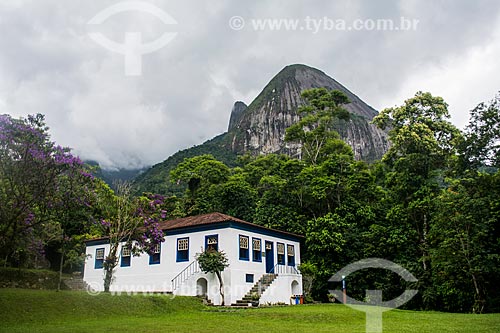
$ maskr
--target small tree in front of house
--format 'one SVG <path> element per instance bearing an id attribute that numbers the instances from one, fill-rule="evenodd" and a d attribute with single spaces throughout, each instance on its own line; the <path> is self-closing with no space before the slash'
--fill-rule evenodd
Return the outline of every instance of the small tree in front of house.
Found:
<path id="1" fill-rule="evenodd" d="M 124 247 L 127 247 L 133 255 L 139 255 L 142 253 L 147 253 L 153 255 L 157 246 L 164 241 L 163 233 L 159 226 L 159 222 L 166 217 L 166 212 L 163 208 L 164 199 L 162 195 L 147 194 L 141 197 L 131 198 L 131 185 L 128 183 L 116 183 L 117 192 L 116 196 L 107 185 L 103 184 L 102 191 L 98 196 L 101 204 L 101 209 L 102 215 L 106 217 L 101 219 L 95 223 L 103 236 L 109 238 L 110 249 L 109 254 L 105 257 L 103 266 L 104 270 L 104 291 L 109 292 L 111 284 L 113 280 L 114 272 L 121 254 L 118 251 L 120 244 L 124 242 Z"/>
<path id="2" fill-rule="evenodd" d="M 215 273 L 219 279 L 220 287 L 219 289 L 221 297 L 221 305 L 224 306 L 224 297 L 222 273 L 225 268 L 229 266 L 227 255 L 222 251 L 217 251 L 212 249 L 208 249 L 203 252 L 196 255 L 196 258 L 199 264 L 201 270 L 205 273 Z"/>

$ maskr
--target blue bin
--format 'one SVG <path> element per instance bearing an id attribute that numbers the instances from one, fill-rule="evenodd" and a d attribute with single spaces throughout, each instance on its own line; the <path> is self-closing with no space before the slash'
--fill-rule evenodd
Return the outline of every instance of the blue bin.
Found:
<path id="1" fill-rule="evenodd" d="M 295 303 L 296 305 L 300 304 L 300 296 L 299 295 L 295 295 Z"/>

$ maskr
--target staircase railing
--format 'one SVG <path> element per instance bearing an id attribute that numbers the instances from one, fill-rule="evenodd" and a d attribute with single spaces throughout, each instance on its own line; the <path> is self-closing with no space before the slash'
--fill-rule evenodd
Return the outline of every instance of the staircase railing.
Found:
<path id="1" fill-rule="evenodd" d="M 300 273 L 296 268 L 295 266 L 291 266 L 283 264 L 276 264 L 270 272 L 270 273 L 277 274 L 300 274 Z"/>
<path id="2" fill-rule="evenodd" d="M 200 270 L 199 265 L 197 260 L 195 260 L 192 262 L 178 274 L 173 278 L 171 282 L 172 284 L 172 292 L 176 290 L 182 283 L 194 274 L 200 272 Z"/>
<path id="3" fill-rule="evenodd" d="M 243 297 L 243 298 L 238 300 L 231 305 L 247 306 L 248 303 L 258 301 L 253 294 L 258 294 L 258 300 L 260 298 L 273 282 L 277 276 L 272 276 L 272 274 L 263 274 L 260 278 L 252 287 Z M 268 280 L 265 283 L 264 280 Z"/>

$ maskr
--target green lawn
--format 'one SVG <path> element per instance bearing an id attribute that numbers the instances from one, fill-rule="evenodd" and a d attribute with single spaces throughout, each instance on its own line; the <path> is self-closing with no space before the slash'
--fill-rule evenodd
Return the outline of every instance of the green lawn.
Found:
<path id="1" fill-rule="evenodd" d="M 342 305 L 329 304 L 247 309 L 240 309 L 205 307 L 196 299 L 187 297 L 149 296 L 118 296 L 106 295 L 90 296 L 83 292 L 64 291 L 60 292 L 17 289 L 0 289 L 0 332 L 333 332 L 365 332 L 365 317 L 363 312 L 356 311 Z M 383 318 L 384 332 L 500 332 L 500 314 L 477 315 L 393 310 L 384 314 Z"/>

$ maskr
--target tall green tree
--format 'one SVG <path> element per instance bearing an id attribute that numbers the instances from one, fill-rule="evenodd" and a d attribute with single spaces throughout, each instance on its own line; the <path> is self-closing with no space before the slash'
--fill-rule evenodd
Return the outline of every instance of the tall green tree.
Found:
<path id="1" fill-rule="evenodd" d="M 257 192 L 245 179 L 243 174 L 238 173 L 229 177 L 226 182 L 219 184 L 215 184 L 210 187 L 209 199 L 212 204 L 213 210 L 227 214 L 248 221 L 252 221 L 254 215 L 257 193 Z"/>
<path id="2" fill-rule="evenodd" d="M 498 301 L 500 297 L 494 282 L 500 278 L 499 261 L 499 206 L 496 202 L 499 195 L 499 177 L 498 170 L 500 141 L 500 101 L 498 96 L 489 103 L 481 103 L 471 111 L 469 124 L 466 128 L 464 138 L 459 146 L 459 161 L 454 177 L 449 179 L 450 184 L 447 189 L 443 190 L 436 203 L 437 211 L 430 234 L 430 238 L 432 242 L 431 255 L 433 266 L 433 277 L 440 310 L 468 312 L 498 311 Z"/>
<path id="3" fill-rule="evenodd" d="M 491 167 L 500 168 L 500 92 L 495 98 L 488 103 L 481 103 L 474 108 L 470 113 L 470 118 L 469 125 L 467 126 L 461 148 L 462 152 L 462 168 L 465 170 L 476 170 L 481 167 Z"/>
<path id="4" fill-rule="evenodd" d="M 389 128 L 389 137 L 392 144 L 390 148 L 383 158 L 383 162 L 387 165 L 386 185 L 391 197 L 391 207 L 387 213 L 387 218 L 399 229 L 398 223 L 403 225 L 403 232 L 411 242 L 401 254 L 402 260 L 412 266 L 415 261 L 421 265 L 413 268 L 419 270 L 424 307 L 431 307 L 434 301 L 434 295 L 430 288 L 430 254 L 429 233 L 432 221 L 435 201 L 440 192 L 444 173 L 456 158 L 456 147 L 461 138 L 461 132 L 447 120 L 450 118 L 447 105 L 442 98 L 433 96 L 429 93 L 418 92 L 415 96 L 405 101 L 403 105 L 383 110 L 373 121 L 378 126 L 383 129 Z"/>
<path id="5" fill-rule="evenodd" d="M 436 291 L 439 296 L 439 307 L 447 311 L 472 312 L 477 313 L 499 311 L 498 302 L 500 295 L 496 286 L 497 282 L 500 277 L 500 206 L 497 201 L 500 194 L 500 172 L 493 175 L 483 173 L 471 178 L 456 179 L 451 186 L 440 194 L 437 215 L 430 231 L 430 238 L 433 244 L 431 251 Z"/>
<path id="6" fill-rule="evenodd" d="M 304 166 L 303 162 L 289 157 L 285 155 L 268 155 L 264 156 L 259 156 L 243 166 L 243 173 L 248 182 L 257 190 L 257 199 L 253 222 L 271 228 L 302 234 L 305 232 L 305 225 L 306 220 L 303 214 L 303 205 L 301 189 L 297 178 Z"/>
<path id="7" fill-rule="evenodd" d="M 173 182 L 184 182 L 188 184 L 189 190 L 192 195 L 195 195 L 197 190 L 208 184 L 216 184 L 227 180 L 229 173 L 229 168 L 221 162 L 215 159 L 212 155 L 206 154 L 207 155 L 202 155 L 184 159 L 177 167 L 170 172 L 171 178 Z"/>
<path id="8" fill-rule="evenodd" d="M 62 229 L 71 229 L 73 221 L 61 215 L 70 205 L 84 207 L 88 205 L 81 193 L 92 187 L 93 178 L 88 169 L 77 156 L 72 155 L 69 148 L 59 146 L 52 142 L 43 115 L 30 115 L 26 118 L 15 119 L 8 115 L 0 115 L 0 252 L 5 263 L 21 265 L 27 261 L 29 256 L 34 255 L 38 252 L 43 252 L 47 241 L 54 239 L 55 235 L 46 233 L 49 229 L 58 233 Z"/>
<path id="9" fill-rule="evenodd" d="M 190 215 L 203 214 L 214 210 L 213 203 L 209 200 L 210 192 L 210 187 L 215 184 L 220 184 L 225 183 L 230 175 L 230 169 L 223 163 L 215 159 L 212 155 L 207 154 L 185 159 L 174 168 L 170 173 L 171 182 L 179 184 L 184 183 L 188 185 L 185 203 L 185 214 Z"/>
<path id="10" fill-rule="evenodd" d="M 325 152 L 331 153 L 340 150 L 349 151 L 340 139 L 339 135 L 333 127 L 337 119 L 349 120 L 349 112 L 342 106 L 349 103 L 347 96 L 343 93 L 337 90 L 330 91 L 324 88 L 313 88 L 302 92 L 301 96 L 305 100 L 305 104 L 296 111 L 302 116 L 301 120 L 286 129 L 285 141 L 290 142 L 294 142 L 300 144 L 301 153 L 304 160 L 314 165 L 320 161 L 319 158 L 326 156 Z"/>

